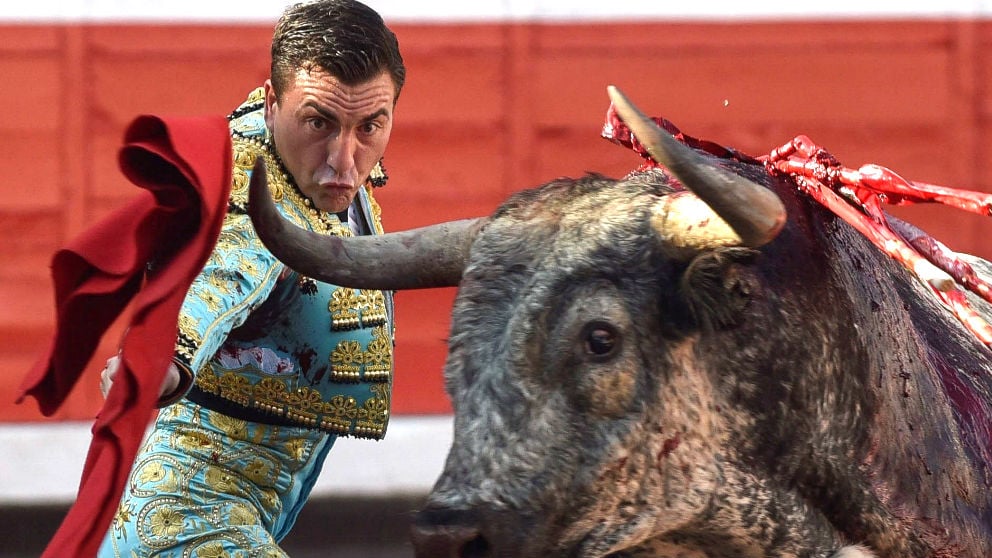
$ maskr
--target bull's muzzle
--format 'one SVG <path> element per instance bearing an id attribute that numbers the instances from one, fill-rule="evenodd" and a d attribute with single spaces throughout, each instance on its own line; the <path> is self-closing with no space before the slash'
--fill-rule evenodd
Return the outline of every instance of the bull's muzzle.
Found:
<path id="1" fill-rule="evenodd" d="M 527 534 L 521 529 L 512 526 L 519 524 L 520 517 L 487 512 L 476 509 L 467 510 L 428 506 L 416 514 L 411 529 L 411 536 L 416 558 L 504 558 L 526 556 Z"/>
<path id="2" fill-rule="evenodd" d="M 481 558 L 490 556 L 490 544 L 483 535 L 474 518 L 474 514 L 453 512 L 449 510 L 425 509 L 418 513 L 411 528 L 411 540 L 415 549 L 415 557 L 420 558 Z"/>

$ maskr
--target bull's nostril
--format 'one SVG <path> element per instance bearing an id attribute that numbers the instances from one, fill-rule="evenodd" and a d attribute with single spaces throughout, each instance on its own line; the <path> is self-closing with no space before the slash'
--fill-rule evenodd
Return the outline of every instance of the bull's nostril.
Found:
<path id="1" fill-rule="evenodd" d="M 414 524 L 411 534 L 416 558 L 485 558 L 489 556 L 489 543 L 479 532 L 477 528 L 461 525 L 435 525 Z"/>
<path id="2" fill-rule="evenodd" d="M 462 546 L 459 552 L 459 558 L 486 558 L 490 556 L 489 551 L 490 549 L 488 541 L 481 535 L 477 535 Z"/>

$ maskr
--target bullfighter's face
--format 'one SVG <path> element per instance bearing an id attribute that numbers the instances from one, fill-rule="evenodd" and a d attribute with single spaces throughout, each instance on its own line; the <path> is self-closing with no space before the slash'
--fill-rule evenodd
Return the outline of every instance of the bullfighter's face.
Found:
<path id="1" fill-rule="evenodd" d="M 265 83 L 265 119 L 279 156 L 303 193 L 321 211 L 342 212 L 348 207 L 376 164 L 384 154 L 391 132 L 396 91 L 388 73 L 384 72 L 372 80 L 355 85 L 347 85 L 321 69 L 306 70 L 300 69 L 288 87 L 277 96 L 270 80 Z"/>

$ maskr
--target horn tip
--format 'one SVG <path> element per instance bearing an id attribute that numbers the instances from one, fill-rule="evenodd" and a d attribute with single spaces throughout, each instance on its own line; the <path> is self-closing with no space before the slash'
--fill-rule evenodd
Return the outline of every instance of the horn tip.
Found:
<path id="1" fill-rule="evenodd" d="M 612 84 L 607 86 L 607 93 L 612 103 L 622 102 L 626 100 L 626 97 L 618 87 Z"/>

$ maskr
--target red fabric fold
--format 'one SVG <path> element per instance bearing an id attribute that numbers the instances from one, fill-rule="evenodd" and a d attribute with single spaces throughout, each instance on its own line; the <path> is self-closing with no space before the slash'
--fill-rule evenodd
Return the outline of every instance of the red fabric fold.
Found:
<path id="1" fill-rule="evenodd" d="M 227 206 L 231 180 L 231 147 L 227 121 L 224 117 L 168 118 L 142 116 L 129 124 L 119 159 L 121 171 L 136 185 L 145 190 L 136 199 L 90 228 L 55 254 L 52 261 L 56 308 L 56 327 L 48 350 L 25 378 L 18 401 L 32 395 L 45 415 L 54 413 L 64 401 L 92 357 L 105 331 L 129 304 L 131 312 L 121 347 L 121 368 L 92 428 L 93 436 L 82 474 L 78 497 L 46 549 L 43 558 L 94 556 L 114 515 L 137 450 L 153 412 L 166 368 L 174 355 L 179 311 L 190 284 L 205 264 L 219 234 Z"/>

